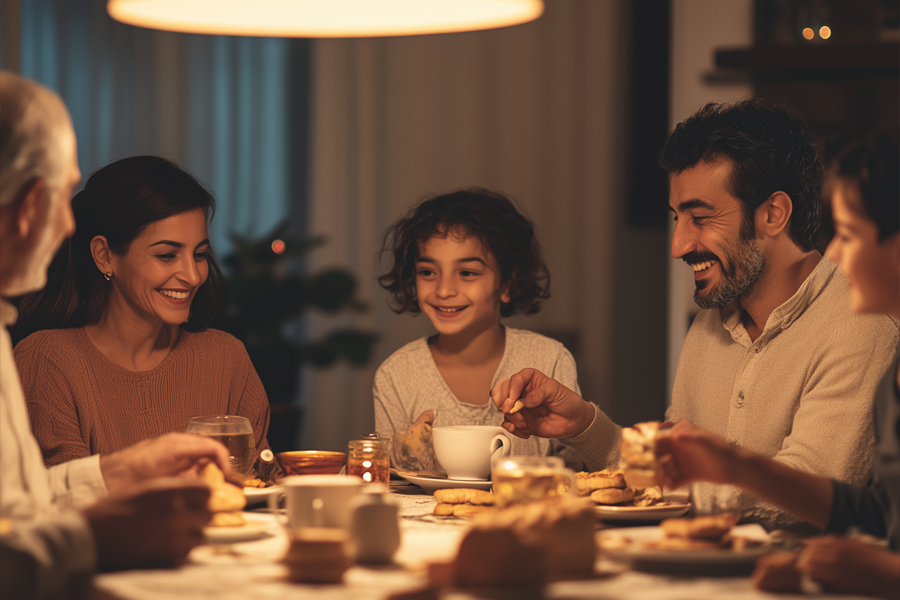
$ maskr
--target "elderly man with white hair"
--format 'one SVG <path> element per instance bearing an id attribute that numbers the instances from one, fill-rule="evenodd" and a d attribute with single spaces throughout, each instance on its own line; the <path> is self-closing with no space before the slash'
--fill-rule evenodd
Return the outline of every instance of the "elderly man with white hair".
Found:
<path id="1" fill-rule="evenodd" d="M 86 594 L 91 576 L 96 570 L 169 566 L 179 563 L 202 538 L 202 529 L 211 516 L 206 506 L 210 489 L 197 478 L 177 477 L 196 473 L 199 467 L 213 460 L 227 470 L 228 458 L 226 448 L 209 439 L 174 433 L 104 456 L 95 455 L 46 469 L 30 426 L 7 327 L 16 321 L 16 308 L 0 298 L 0 528 L 0 598 L 75 598 Z M 11 297 L 44 287 L 47 267 L 64 239 L 72 234 L 75 226 L 70 203 L 73 188 L 80 180 L 74 131 L 63 101 L 50 90 L 10 73 L 0 71 L 0 297 Z"/>

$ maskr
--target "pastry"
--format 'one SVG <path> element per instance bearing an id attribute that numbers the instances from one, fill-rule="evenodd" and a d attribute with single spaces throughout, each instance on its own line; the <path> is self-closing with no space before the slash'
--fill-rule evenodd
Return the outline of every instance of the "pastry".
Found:
<path id="1" fill-rule="evenodd" d="M 591 500 L 599 504 L 610 505 L 622 504 L 633 500 L 635 491 L 630 488 L 621 489 L 613 488 L 594 490 L 590 496 Z"/>
<path id="2" fill-rule="evenodd" d="M 586 495 L 595 490 L 611 488 L 626 488 L 626 485 L 624 476 L 621 471 L 605 469 L 604 470 L 595 472 L 580 472 L 575 475 L 577 487 L 579 494 Z"/>
<path id="3" fill-rule="evenodd" d="M 625 480 L 629 487 L 641 489 L 656 485 L 656 472 L 659 466 L 655 456 L 654 447 L 655 438 L 668 434 L 670 430 L 660 428 L 661 423 L 654 421 L 638 423 L 630 428 L 623 428 L 622 433 L 621 455 Z"/>
<path id="4" fill-rule="evenodd" d="M 663 520 L 660 525 L 666 537 L 675 537 L 695 539 L 702 539 L 719 541 L 739 520 L 739 513 L 725 513 L 718 515 L 702 516 L 691 519 L 681 518 Z"/>
<path id="5" fill-rule="evenodd" d="M 231 527 L 244 525 L 244 520 L 241 512 L 247 503 L 242 489 L 226 481 L 222 472 L 215 463 L 209 463 L 204 468 L 200 476 L 210 487 L 210 496 L 208 502 L 209 510 L 214 514 L 209 526 L 214 527 Z"/>
<path id="6" fill-rule="evenodd" d="M 641 490 L 637 490 L 633 501 L 634 505 L 640 507 L 654 506 L 663 502 L 662 491 L 659 486 L 653 486 Z"/>

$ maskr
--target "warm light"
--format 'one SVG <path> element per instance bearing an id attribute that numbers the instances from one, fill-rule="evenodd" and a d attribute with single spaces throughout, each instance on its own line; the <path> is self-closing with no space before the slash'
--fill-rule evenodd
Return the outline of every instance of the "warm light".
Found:
<path id="1" fill-rule="evenodd" d="M 365 472 L 362 476 L 363 480 L 368 483 L 372 481 L 372 474 L 369 472 Z"/>
<path id="2" fill-rule="evenodd" d="M 832 33 L 830 27 L 826 26 L 822 26 L 819 30 L 819 34 L 822 39 L 829 39 Z"/>
<path id="3" fill-rule="evenodd" d="M 286 248 L 286 243 L 279 239 L 277 239 L 272 242 L 271 247 L 272 251 L 277 254 L 282 254 Z"/>
<path id="4" fill-rule="evenodd" d="M 371 468 L 372 464 L 372 462 L 370 461 L 363 461 L 362 466 L 365 468 Z"/>
<path id="5" fill-rule="evenodd" d="M 815 34 L 814 30 L 811 28 L 807 27 L 802 30 L 802 34 L 804 38 L 808 40 L 812 40 L 814 38 Z"/>
<path id="6" fill-rule="evenodd" d="M 108 0 L 107 9 L 111 17 L 124 23 L 148 28 L 189 33 L 283 37 L 362 37 L 416 35 L 489 29 L 520 24 L 537 19 L 543 12 L 543 0 Z"/>

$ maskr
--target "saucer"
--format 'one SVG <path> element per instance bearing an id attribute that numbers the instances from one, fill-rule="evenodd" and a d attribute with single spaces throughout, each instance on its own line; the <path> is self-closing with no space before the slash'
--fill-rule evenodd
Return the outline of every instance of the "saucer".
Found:
<path id="1" fill-rule="evenodd" d="M 392 469 L 391 471 L 408 482 L 418 486 L 428 493 L 432 493 L 436 490 L 442 489 L 459 488 L 476 489 L 488 491 L 492 489 L 492 482 L 489 480 L 464 480 L 434 477 L 415 476 L 402 473 Z"/>

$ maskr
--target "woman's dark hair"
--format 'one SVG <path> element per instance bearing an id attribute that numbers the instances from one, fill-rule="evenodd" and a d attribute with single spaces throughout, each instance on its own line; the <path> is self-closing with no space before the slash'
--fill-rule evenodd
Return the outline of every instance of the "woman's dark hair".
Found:
<path id="1" fill-rule="evenodd" d="M 133 241 L 148 225 L 172 216 L 199 209 L 203 211 L 209 224 L 215 210 L 215 199 L 193 176 L 166 159 L 155 156 L 135 156 L 116 161 L 94 172 L 71 202 L 77 228 L 74 235 L 64 243 L 49 267 L 47 284 L 44 289 L 23 297 L 19 306 L 20 318 L 23 328 L 32 331 L 55 328 L 74 328 L 97 323 L 107 308 L 110 284 L 96 266 L 89 247 L 94 236 L 104 236 L 115 254 L 124 256 Z M 224 291 L 222 274 L 210 249 L 208 256 L 208 277 L 198 290 L 191 304 L 190 319 L 181 326 L 188 331 L 201 331 L 207 328 L 215 317 L 220 299 Z"/>
<path id="2" fill-rule="evenodd" d="M 412 209 L 385 232 L 380 256 L 391 255 L 391 270 L 378 278 L 380 285 L 390 293 L 392 310 L 400 315 L 405 312 L 420 313 L 416 291 L 416 264 L 419 254 L 419 246 L 433 237 L 444 237 L 460 230 L 466 236 L 473 236 L 493 255 L 499 266 L 501 286 L 509 290 L 510 302 L 501 304 L 501 316 L 507 317 L 517 314 L 534 314 L 540 310 L 540 300 L 549 298 L 550 275 L 542 257 L 542 250 L 535 236 L 533 224 L 520 213 L 508 198 L 498 193 L 479 188 L 472 188 L 426 199 Z"/>
<path id="3" fill-rule="evenodd" d="M 862 209 L 867 217 L 876 224 L 879 234 L 879 242 L 897 234 L 900 229 L 900 145 L 898 131 L 879 132 L 847 147 L 837 155 L 832 164 L 832 170 L 837 177 L 855 180 L 861 193 Z"/>
<path id="4" fill-rule="evenodd" d="M 821 224 L 820 196 L 824 177 L 824 169 L 815 135 L 799 115 L 784 106 L 762 99 L 752 99 L 729 104 L 709 103 L 676 127 L 669 135 L 660 154 L 660 164 L 669 174 L 678 174 L 703 162 L 710 162 L 725 158 L 731 162 L 730 193 L 742 202 L 744 223 L 754 224 L 755 211 L 773 194 L 780 191 L 789 195 L 793 206 L 789 228 L 789 236 L 805 252 L 814 249 Z"/>

